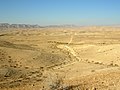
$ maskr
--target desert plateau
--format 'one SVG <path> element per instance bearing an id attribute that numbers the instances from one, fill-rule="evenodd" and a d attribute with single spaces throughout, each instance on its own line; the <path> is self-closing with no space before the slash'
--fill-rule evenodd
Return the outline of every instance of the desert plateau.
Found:
<path id="1" fill-rule="evenodd" d="M 23 28 L 19 29 L 11 28 L 4 30 L 0 30 L 0 90 L 120 90 L 120 27 L 106 26 L 89 26 L 87 27 L 51 27 L 37 28 L 25 29 Z"/>

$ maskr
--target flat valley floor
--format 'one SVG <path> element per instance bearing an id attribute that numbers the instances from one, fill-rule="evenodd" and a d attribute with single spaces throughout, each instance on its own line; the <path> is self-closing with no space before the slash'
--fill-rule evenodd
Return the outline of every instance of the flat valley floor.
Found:
<path id="1" fill-rule="evenodd" d="M 1 30 L 0 33 L 0 90 L 120 90 L 120 27 L 100 26 L 94 27 L 76 27 L 66 28 L 68 27 L 50 28 L 46 27 L 46 28 L 21 29 L 17 29 Z"/>

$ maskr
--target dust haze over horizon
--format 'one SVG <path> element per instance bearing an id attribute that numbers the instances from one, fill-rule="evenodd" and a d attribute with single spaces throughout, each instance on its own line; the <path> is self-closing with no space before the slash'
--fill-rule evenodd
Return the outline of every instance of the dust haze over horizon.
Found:
<path id="1" fill-rule="evenodd" d="M 49 25 L 73 24 L 76 25 L 111 25 L 120 24 L 120 4 L 119 6 L 120 1 L 118 0 L 1 0 L 0 3 L 0 22 L 7 23 L 21 23 L 30 24 Z"/>

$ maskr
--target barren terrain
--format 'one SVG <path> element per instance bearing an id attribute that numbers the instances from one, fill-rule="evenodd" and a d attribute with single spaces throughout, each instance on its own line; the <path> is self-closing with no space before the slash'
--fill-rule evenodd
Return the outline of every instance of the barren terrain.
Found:
<path id="1" fill-rule="evenodd" d="M 25 29 L 12 29 L 0 31 L 0 89 L 3 90 L 120 90 L 120 27 L 100 26 L 94 27 L 83 27 L 59 28 L 55 27 L 47 28 Z"/>

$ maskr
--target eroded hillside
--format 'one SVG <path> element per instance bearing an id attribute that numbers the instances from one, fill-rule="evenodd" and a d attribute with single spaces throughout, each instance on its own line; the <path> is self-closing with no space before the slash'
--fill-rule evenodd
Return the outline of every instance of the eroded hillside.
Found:
<path id="1" fill-rule="evenodd" d="M 120 76 L 119 78 L 120 72 L 120 28 L 116 27 L 78 27 L 74 28 L 45 28 L 26 30 L 9 30 L 0 32 L 0 88 L 3 90 L 9 89 L 7 90 L 119 90 L 120 88 Z"/>

